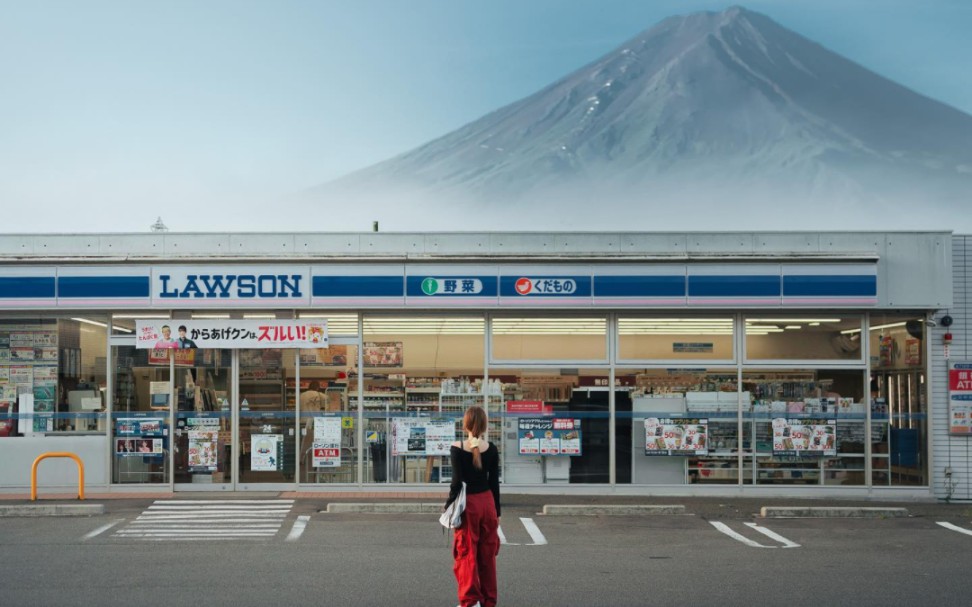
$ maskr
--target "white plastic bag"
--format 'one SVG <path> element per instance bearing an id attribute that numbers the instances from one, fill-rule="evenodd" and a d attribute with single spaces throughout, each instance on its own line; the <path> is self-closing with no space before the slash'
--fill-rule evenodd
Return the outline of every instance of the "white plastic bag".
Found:
<path id="1" fill-rule="evenodd" d="M 447 506 L 444 512 L 440 515 L 439 522 L 446 528 L 455 529 L 462 525 L 462 515 L 465 509 L 466 503 L 466 484 L 463 482 L 459 493 L 456 499 Z"/>

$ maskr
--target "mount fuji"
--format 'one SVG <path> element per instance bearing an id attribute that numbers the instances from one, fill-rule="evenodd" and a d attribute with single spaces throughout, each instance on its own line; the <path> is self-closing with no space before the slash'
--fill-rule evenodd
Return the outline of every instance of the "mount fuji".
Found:
<path id="1" fill-rule="evenodd" d="M 340 208 L 363 219 L 381 219 L 399 229 L 772 229 L 962 229 L 954 222 L 972 202 L 972 116 L 903 87 L 787 29 L 761 14 L 734 6 L 721 13 L 706 12 L 666 19 L 603 57 L 535 93 L 411 151 L 303 193 L 301 203 L 317 209 Z"/>

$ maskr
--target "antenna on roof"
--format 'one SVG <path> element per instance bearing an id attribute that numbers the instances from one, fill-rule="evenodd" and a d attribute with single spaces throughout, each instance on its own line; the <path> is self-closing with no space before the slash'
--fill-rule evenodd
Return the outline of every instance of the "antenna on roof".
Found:
<path id="1" fill-rule="evenodd" d="M 152 232 L 165 232 L 169 231 L 168 227 L 164 224 L 160 216 L 159 216 L 154 224 L 151 225 L 150 228 Z"/>

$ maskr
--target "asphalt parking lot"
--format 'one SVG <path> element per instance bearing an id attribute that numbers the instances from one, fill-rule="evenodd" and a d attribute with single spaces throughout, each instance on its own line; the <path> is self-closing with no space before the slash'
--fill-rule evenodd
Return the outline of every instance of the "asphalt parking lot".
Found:
<path id="1" fill-rule="evenodd" d="M 760 519 L 759 508 L 774 504 L 824 506 L 822 500 L 549 498 L 545 496 L 507 496 L 501 524 L 504 540 L 499 559 L 501 604 L 506 605 L 861 605 L 964 605 L 969 553 L 972 549 L 972 504 L 921 503 L 864 505 L 908 508 L 908 517 Z M 327 514 L 327 500 L 242 497 L 233 500 L 178 497 L 170 500 L 107 500 L 105 515 L 89 517 L 0 518 L 0 559 L 5 569 L 4 605 L 154 604 L 261 605 L 279 603 L 333 605 L 455 605 L 449 538 L 438 525 L 434 514 Z M 539 513 L 545 503 L 566 502 L 684 504 L 684 514 L 637 516 L 545 516 Z"/>

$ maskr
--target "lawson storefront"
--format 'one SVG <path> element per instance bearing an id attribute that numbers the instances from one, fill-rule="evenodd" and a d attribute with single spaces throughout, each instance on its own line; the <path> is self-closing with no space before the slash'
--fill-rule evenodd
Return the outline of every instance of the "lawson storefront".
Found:
<path id="1" fill-rule="evenodd" d="M 330 490 L 411 486 L 438 491 L 451 475 L 446 455 L 463 410 L 474 403 L 487 408 L 507 491 L 657 494 L 821 494 L 938 497 L 931 418 L 948 389 L 937 395 L 929 374 L 940 352 L 936 317 L 952 305 L 952 236 L 946 233 L 506 234 L 168 234 L 3 236 L 0 264 L 0 492 L 24 492 L 32 460 L 45 451 L 73 451 L 85 462 L 88 491 L 177 490 Z M 44 462 L 41 490 L 76 486 L 72 462 Z"/>

